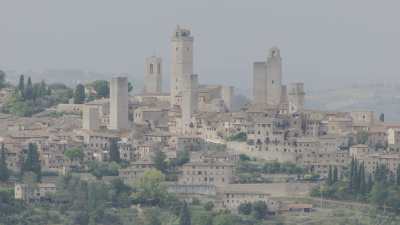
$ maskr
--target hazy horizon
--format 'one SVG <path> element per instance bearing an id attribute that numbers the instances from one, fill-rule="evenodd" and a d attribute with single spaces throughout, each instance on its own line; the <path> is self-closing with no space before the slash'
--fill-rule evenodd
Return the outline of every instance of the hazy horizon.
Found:
<path id="1" fill-rule="evenodd" d="M 163 57 L 164 75 L 163 80 L 168 84 L 170 73 L 170 35 L 177 24 L 190 28 L 195 38 L 195 72 L 202 83 L 218 83 L 232 85 L 246 91 L 252 86 L 252 62 L 265 60 L 268 48 L 275 46 L 280 48 L 284 63 L 283 74 L 285 82 L 298 81 L 305 82 L 306 89 L 317 89 L 333 86 L 340 86 L 351 83 L 376 81 L 397 82 L 399 75 L 397 64 L 400 35 L 400 29 L 396 23 L 400 18 L 397 12 L 400 2 L 354 1 L 341 1 L 327 2 L 315 1 L 227 1 L 142 1 L 113 1 L 95 0 L 79 1 L 75 0 L 65 1 L 38 0 L 21 3 L 16 1 L 1 0 L 2 10 L 0 17 L 0 69 L 16 71 L 20 73 L 31 70 L 40 72 L 50 69 L 76 69 L 110 74 L 127 73 L 134 78 L 143 77 L 144 58 L 155 54 Z"/>

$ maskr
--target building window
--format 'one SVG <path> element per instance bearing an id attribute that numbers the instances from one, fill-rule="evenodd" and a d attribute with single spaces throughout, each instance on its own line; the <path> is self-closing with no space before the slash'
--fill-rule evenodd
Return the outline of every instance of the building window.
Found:
<path id="1" fill-rule="evenodd" d="M 150 72 L 152 75 L 153 71 L 153 64 L 150 64 Z"/>

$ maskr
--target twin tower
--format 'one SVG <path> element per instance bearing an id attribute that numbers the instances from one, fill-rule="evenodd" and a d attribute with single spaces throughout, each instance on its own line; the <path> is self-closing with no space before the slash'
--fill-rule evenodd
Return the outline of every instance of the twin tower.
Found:
<path id="1" fill-rule="evenodd" d="M 170 91 L 170 101 L 171 107 L 179 106 L 181 109 L 183 126 L 188 126 L 191 120 L 192 115 L 198 108 L 198 75 L 193 73 L 193 43 L 194 39 L 189 29 L 185 29 L 177 26 L 171 38 L 172 52 Z M 162 60 L 158 57 L 153 56 L 146 59 L 145 70 L 144 93 L 147 94 L 161 94 L 162 90 Z"/>
<path id="2" fill-rule="evenodd" d="M 194 39 L 191 35 L 190 30 L 181 28 L 178 25 L 171 38 L 172 52 L 171 78 L 170 85 L 171 106 L 177 105 L 181 106 L 183 100 L 184 92 L 188 89 L 196 89 L 198 80 L 197 75 L 193 74 L 193 43 Z M 162 90 L 162 59 L 159 57 L 153 56 L 146 59 L 145 67 L 144 92 L 146 94 L 161 94 Z"/>
<path id="3" fill-rule="evenodd" d="M 290 113 L 302 111 L 304 107 L 304 99 L 305 95 L 303 83 L 290 83 L 288 87 L 286 85 L 282 85 L 282 60 L 279 49 L 276 47 L 272 47 L 269 51 L 266 62 L 255 62 L 253 66 L 253 100 L 255 105 L 267 105 L 272 107 L 281 108 L 285 106 Z"/>

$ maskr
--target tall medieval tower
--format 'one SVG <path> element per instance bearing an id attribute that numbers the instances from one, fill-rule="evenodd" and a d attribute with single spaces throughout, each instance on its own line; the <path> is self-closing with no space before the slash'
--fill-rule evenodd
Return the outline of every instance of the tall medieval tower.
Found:
<path id="1" fill-rule="evenodd" d="M 171 97 L 171 106 L 177 105 L 180 106 L 182 99 L 182 92 L 184 89 L 184 85 L 186 82 L 190 82 L 191 76 L 193 73 L 193 43 L 194 39 L 191 35 L 190 29 L 184 29 L 177 26 L 172 36 L 171 42 L 172 48 L 172 66 L 170 87 L 171 89 L 170 93 Z"/>

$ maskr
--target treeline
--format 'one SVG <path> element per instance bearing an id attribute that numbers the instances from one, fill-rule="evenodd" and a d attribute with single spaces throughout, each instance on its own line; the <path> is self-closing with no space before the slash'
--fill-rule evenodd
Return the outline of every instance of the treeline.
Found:
<path id="1" fill-rule="evenodd" d="M 2 109 L 4 113 L 9 113 L 18 116 L 31 116 L 59 103 L 67 103 L 72 96 L 73 91 L 69 88 L 62 84 L 55 84 L 49 85 L 42 81 L 34 84 L 29 76 L 26 82 L 24 75 L 21 75 L 18 84 L 11 95 L 7 100 Z"/>
<path id="2" fill-rule="evenodd" d="M 374 204 L 379 207 L 389 207 L 396 211 L 400 211 L 400 165 L 397 169 L 397 173 L 395 174 L 391 173 L 385 165 L 377 165 L 373 174 L 369 174 L 366 172 L 364 162 L 360 162 L 356 159 L 352 159 L 348 171 L 345 171 L 339 179 L 335 168 L 331 167 L 326 183 L 314 189 L 311 193 L 312 196 L 319 197 L 322 195 L 323 197 L 341 200 L 351 200 Z"/>
<path id="3" fill-rule="evenodd" d="M 240 159 L 236 166 L 235 171 L 239 178 L 239 183 L 265 183 L 271 181 L 267 178 L 263 177 L 263 175 L 272 174 L 281 174 L 296 175 L 299 177 L 305 174 L 305 170 L 304 168 L 293 163 L 287 162 L 281 163 L 277 161 L 267 162 L 261 162 L 250 159 L 247 155 L 239 155 Z"/>
<path id="4" fill-rule="evenodd" d="M 18 178 L 23 179 L 25 175 L 35 182 L 40 182 L 42 175 L 41 163 L 39 157 L 39 153 L 38 153 L 36 144 L 32 143 L 28 143 L 28 148 L 23 150 L 24 154 L 23 153 L 22 160 L 21 169 L 19 174 L 15 174 Z M 7 150 L 2 143 L 0 151 L 0 182 L 7 182 L 11 175 L 11 171 L 8 167 L 7 162 Z"/>

